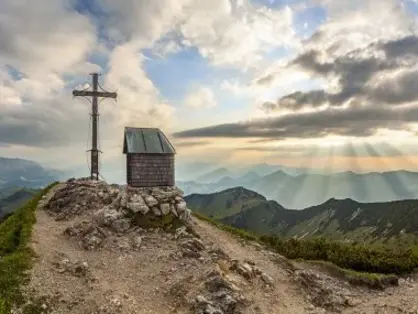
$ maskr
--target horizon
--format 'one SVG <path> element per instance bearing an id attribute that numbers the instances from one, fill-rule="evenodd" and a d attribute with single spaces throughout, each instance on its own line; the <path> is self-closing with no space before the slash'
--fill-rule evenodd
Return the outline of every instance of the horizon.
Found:
<path id="1" fill-rule="evenodd" d="M 179 166 L 197 161 L 228 168 L 263 163 L 333 172 L 365 173 L 399 171 L 418 171 L 418 148 L 416 144 L 418 125 L 418 49 L 418 2 L 414 0 L 357 1 L 303 0 L 219 0 L 208 2 L 197 0 L 165 0 L 157 2 L 127 0 L 114 3 L 108 0 L 41 0 L 37 6 L 6 0 L 0 4 L 0 28 L 4 34 L 0 47 L 0 156 L 33 160 L 50 168 L 77 173 L 88 172 L 86 150 L 90 149 L 89 120 L 90 104 L 83 99 L 72 98 L 71 89 L 87 87 L 90 72 L 101 72 L 100 83 L 106 90 L 118 92 L 118 102 L 106 100 L 100 103 L 99 143 L 101 151 L 101 171 L 104 177 L 124 177 L 125 157 L 122 153 L 123 129 L 127 127 L 159 127 L 177 149 L 176 161 Z"/>

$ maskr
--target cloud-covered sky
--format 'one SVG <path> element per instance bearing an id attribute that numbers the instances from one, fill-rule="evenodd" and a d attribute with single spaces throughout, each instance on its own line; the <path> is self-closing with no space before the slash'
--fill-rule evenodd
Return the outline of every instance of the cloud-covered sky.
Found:
<path id="1" fill-rule="evenodd" d="M 0 155 L 33 159 L 55 168 L 87 168 L 85 151 L 89 148 L 89 101 L 72 97 L 72 89 L 86 87 L 91 72 L 101 72 L 100 83 L 105 89 L 118 92 L 118 101 L 105 100 L 100 103 L 100 144 L 103 168 L 106 173 L 123 172 L 122 138 L 124 126 L 160 127 L 178 148 L 178 160 L 227 163 L 264 162 L 303 166 L 314 163 L 326 167 L 331 153 L 338 167 L 371 169 L 396 168 L 411 168 L 418 159 L 415 140 L 418 129 L 418 2 L 414 0 L 252 0 L 36 0 L 1 0 L 0 9 Z"/>

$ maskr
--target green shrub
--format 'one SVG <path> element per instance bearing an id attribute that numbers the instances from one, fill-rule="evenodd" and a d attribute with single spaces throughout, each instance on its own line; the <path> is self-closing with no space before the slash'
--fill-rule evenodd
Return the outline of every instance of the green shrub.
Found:
<path id="1" fill-rule="evenodd" d="M 35 215 L 35 211 L 39 201 L 51 188 L 58 183 L 53 183 L 42 191 L 32 199 L 5 220 L 0 226 L 0 314 L 10 313 L 13 305 L 22 305 L 25 301 L 21 288 L 29 281 L 27 271 L 31 266 L 33 258 L 33 254 L 28 245 L 30 238 L 33 225 L 36 220 Z"/>
<path id="2" fill-rule="evenodd" d="M 350 244 L 332 241 L 320 238 L 306 240 L 288 239 L 283 239 L 276 236 L 268 236 L 261 236 L 260 240 L 265 243 L 279 253 L 291 259 L 295 259 L 299 258 L 307 260 L 317 260 L 328 261 L 343 268 L 364 272 L 374 273 L 397 274 L 402 274 L 411 272 L 418 267 L 418 256 L 414 253 L 412 249 L 391 249 L 384 247 L 373 247 L 363 244 Z"/>
<path id="3" fill-rule="evenodd" d="M 351 243 L 351 244 L 328 240 L 324 238 L 305 239 L 301 240 L 290 238 L 282 238 L 272 235 L 258 235 L 220 223 L 212 219 L 195 212 L 192 214 L 200 219 L 215 225 L 221 229 L 227 231 L 247 240 L 260 242 L 266 245 L 275 251 L 290 259 L 301 259 L 311 261 L 325 261 L 330 262 L 342 268 L 359 272 L 389 274 L 403 274 L 412 272 L 416 268 L 418 268 L 418 250 L 416 247 L 412 248 L 396 248 L 381 246 Z"/>

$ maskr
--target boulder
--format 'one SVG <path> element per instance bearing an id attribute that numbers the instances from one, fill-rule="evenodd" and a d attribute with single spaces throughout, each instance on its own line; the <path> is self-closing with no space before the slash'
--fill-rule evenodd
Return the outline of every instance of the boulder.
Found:
<path id="1" fill-rule="evenodd" d="M 182 201 L 178 203 L 177 202 L 176 208 L 178 213 L 181 214 L 185 212 L 187 208 L 187 206 L 186 202 Z"/>
<path id="2" fill-rule="evenodd" d="M 104 238 L 100 232 L 99 232 L 95 229 L 94 231 L 85 236 L 82 240 L 81 245 L 85 250 L 89 250 L 89 251 L 98 249 L 102 244 L 104 240 Z"/>
<path id="3" fill-rule="evenodd" d="M 126 207 L 129 201 L 129 196 L 125 189 L 124 191 L 121 191 L 121 193 L 120 206 L 125 207 Z"/>
<path id="4" fill-rule="evenodd" d="M 141 247 L 142 243 L 142 238 L 141 236 L 137 236 L 132 239 L 132 247 L 135 249 L 139 249 Z"/>
<path id="5" fill-rule="evenodd" d="M 127 218 L 122 218 L 124 219 L 121 219 L 113 221 L 112 225 L 112 229 L 116 232 L 119 233 L 123 233 L 127 231 L 131 226 L 131 219 Z"/>
<path id="6" fill-rule="evenodd" d="M 146 215 L 149 211 L 150 209 L 146 204 L 144 200 L 140 195 L 136 194 L 134 194 L 131 198 L 131 199 L 126 206 L 129 209 L 134 213 L 138 213 L 139 212 L 144 215 Z"/>
<path id="7" fill-rule="evenodd" d="M 231 269 L 232 270 L 236 271 L 239 274 L 248 280 L 252 279 L 254 276 L 253 268 L 247 263 L 242 263 L 237 260 L 234 260 Z"/>
<path id="8" fill-rule="evenodd" d="M 162 214 L 159 208 L 157 207 L 153 207 L 152 209 L 152 213 L 153 212 L 155 216 L 161 216 Z"/>
<path id="9" fill-rule="evenodd" d="M 173 204 L 171 205 L 170 206 L 170 212 L 176 217 L 178 217 L 178 214 L 176 210 L 176 208 Z"/>
<path id="10" fill-rule="evenodd" d="M 149 207 L 152 207 L 158 205 L 158 201 L 151 195 L 145 196 L 145 201 Z"/>
<path id="11" fill-rule="evenodd" d="M 164 215 L 164 216 L 169 214 L 170 212 L 170 204 L 166 203 L 161 203 L 163 204 L 160 204 L 159 208 L 160 208 L 162 215 Z"/>
<path id="12" fill-rule="evenodd" d="M 94 214 L 94 219 L 100 227 L 101 226 L 105 226 L 109 227 L 112 226 L 113 222 L 122 218 L 123 217 L 123 213 L 112 208 L 106 207 L 98 211 Z"/>

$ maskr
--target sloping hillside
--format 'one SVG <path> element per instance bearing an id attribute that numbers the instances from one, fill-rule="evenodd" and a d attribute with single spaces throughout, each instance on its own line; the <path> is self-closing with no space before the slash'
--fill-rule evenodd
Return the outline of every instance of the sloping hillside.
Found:
<path id="1" fill-rule="evenodd" d="M 1 222 L 4 216 L 11 213 L 15 210 L 34 197 L 40 190 L 34 189 L 18 188 L 20 189 L 15 189 L 11 190 L 7 193 L 4 194 L 7 195 L 2 198 L 0 196 L 0 220 Z"/>
<path id="2" fill-rule="evenodd" d="M 377 290 L 354 284 L 322 267 L 306 263 L 292 262 L 255 242 L 245 241 L 206 222 L 183 214 L 181 219 L 186 225 L 172 229 L 174 220 L 166 221 L 175 211 L 163 213 L 158 208 L 165 209 L 168 200 L 174 200 L 176 214 L 183 210 L 183 204 L 178 189 L 155 189 L 149 190 L 123 189 L 87 180 L 72 181 L 54 187 L 38 204 L 30 245 L 36 254 L 29 281 L 18 287 L 21 277 L 6 277 L 8 272 L 0 271 L 0 284 L 5 283 L 9 289 L 0 289 L 0 314 L 10 313 L 8 301 L 13 302 L 16 313 L 65 313 L 86 314 L 127 313 L 195 314 L 216 313 L 220 314 L 285 313 L 317 314 L 322 313 L 373 313 L 377 310 L 408 314 L 418 309 L 415 302 L 418 286 L 412 279 L 395 281 L 399 285 Z M 13 253 L 11 242 L 0 240 L 1 248 L 8 247 L 7 259 L 0 259 L 0 270 L 25 255 Z M 35 217 L 25 220 L 24 241 L 17 246 L 18 250 L 28 253 L 25 244 Z M 23 220 L 13 216 L 0 226 L 0 234 L 7 230 L 14 234 L 13 226 Z M 23 217 L 34 214 L 32 205 L 18 212 Z M 23 289 L 24 297 L 17 299 L 19 289 Z M 2 279 L 13 278 L 13 282 Z"/>
<path id="3" fill-rule="evenodd" d="M 236 198 L 240 199 L 240 194 L 247 195 L 252 193 L 246 189 L 238 188 L 212 194 L 187 196 L 186 199 L 191 209 L 208 216 L 215 212 L 224 214 L 220 216 L 212 216 L 224 223 L 258 233 L 271 233 L 291 237 L 306 237 L 325 236 L 333 239 L 365 241 L 370 242 L 402 241 L 414 244 L 418 243 L 418 200 L 408 200 L 378 203 L 362 203 L 347 199 L 338 200 L 333 198 L 320 205 L 311 207 L 301 210 L 290 210 L 283 207 L 275 201 L 268 201 L 260 195 L 253 192 L 253 199 L 258 199 L 257 203 L 251 200 L 247 202 L 243 201 L 234 207 L 234 213 L 231 213 L 225 205 Z"/>
<path id="4" fill-rule="evenodd" d="M 266 200 L 265 197 L 259 194 L 241 187 L 229 189 L 215 194 L 193 194 L 187 197 L 188 202 L 195 208 L 204 208 L 204 214 L 209 217 L 220 219 L 239 213 L 246 208 L 250 208 L 262 202 L 263 204 Z"/>

